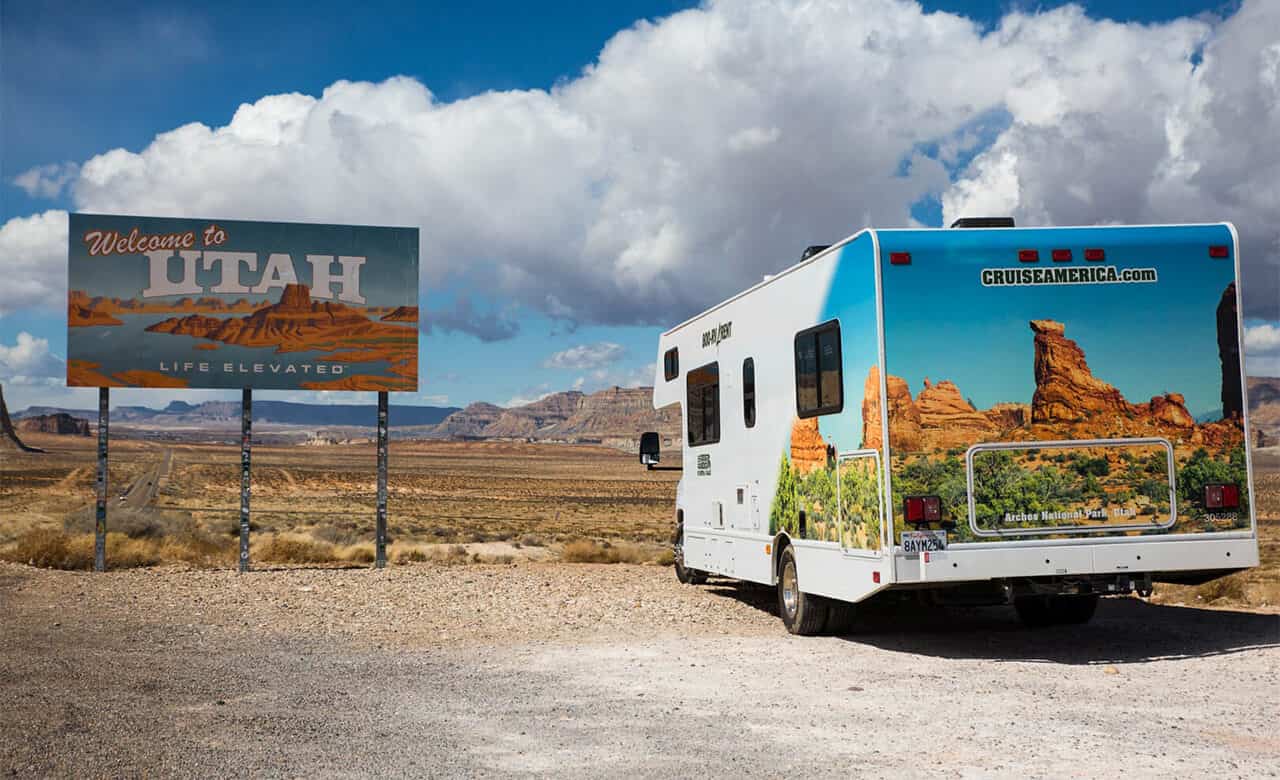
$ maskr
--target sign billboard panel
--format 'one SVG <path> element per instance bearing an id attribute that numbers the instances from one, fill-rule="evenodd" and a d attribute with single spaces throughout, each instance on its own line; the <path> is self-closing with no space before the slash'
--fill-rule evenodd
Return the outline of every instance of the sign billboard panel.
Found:
<path id="1" fill-rule="evenodd" d="M 71 214 L 69 240 L 67 386 L 417 391 L 418 332 L 418 229 L 406 228 Z"/>

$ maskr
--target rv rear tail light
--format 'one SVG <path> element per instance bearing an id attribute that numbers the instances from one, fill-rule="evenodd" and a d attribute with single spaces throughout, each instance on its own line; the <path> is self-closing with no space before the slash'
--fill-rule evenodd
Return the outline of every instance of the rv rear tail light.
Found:
<path id="1" fill-rule="evenodd" d="M 940 521 L 940 498 L 936 496 L 909 496 L 904 499 L 904 514 L 906 523 L 925 524 Z"/>
<path id="2" fill-rule="evenodd" d="M 890 255 L 890 262 L 894 265 L 907 265 L 911 264 L 911 257 L 910 253 L 904 252 L 892 252 Z"/>
<path id="3" fill-rule="evenodd" d="M 1030 249 L 1019 250 L 1018 257 L 1020 262 L 1034 263 L 1039 261 L 1039 255 L 1038 250 Z"/>
<path id="4" fill-rule="evenodd" d="M 1228 258 L 1230 255 L 1229 247 L 1225 245 L 1215 245 L 1209 247 L 1209 256 L 1212 258 L 1219 259 Z"/>
<path id="5" fill-rule="evenodd" d="M 1206 484 L 1204 502 L 1207 509 L 1235 509 L 1239 507 L 1240 498 L 1238 486 L 1233 484 Z"/>
<path id="6" fill-rule="evenodd" d="M 1072 259 L 1072 251 L 1069 249 L 1053 249 L 1051 255 L 1053 262 L 1070 262 Z"/>
<path id="7" fill-rule="evenodd" d="M 1087 261 L 1101 261 L 1105 260 L 1105 251 L 1100 248 L 1090 248 L 1084 250 L 1084 259 Z"/>

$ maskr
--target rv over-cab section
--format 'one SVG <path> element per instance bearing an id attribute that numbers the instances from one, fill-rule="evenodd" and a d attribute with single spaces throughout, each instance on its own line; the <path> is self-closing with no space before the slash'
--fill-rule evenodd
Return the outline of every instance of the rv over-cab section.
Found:
<path id="1" fill-rule="evenodd" d="M 1230 224 L 1144 227 L 862 231 L 662 334 L 655 377 L 654 406 L 681 404 L 685 434 L 678 513 L 683 522 L 685 562 L 696 569 L 762 582 L 774 582 L 780 547 L 794 545 L 801 590 L 854 601 L 886 586 L 1005 578 L 1116 575 L 1194 580 L 1257 564 L 1242 365 L 1236 235 Z"/>

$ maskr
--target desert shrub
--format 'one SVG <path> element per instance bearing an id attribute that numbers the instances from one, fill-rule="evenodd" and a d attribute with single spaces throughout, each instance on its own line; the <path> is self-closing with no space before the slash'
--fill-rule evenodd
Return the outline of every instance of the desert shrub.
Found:
<path id="1" fill-rule="evenodd" d="M 44 568 L 67 569 L 91 569 L 93 565 L 93 538 L 89 536 L 89 543 L 87 547 L 80 542 L 82 535 L 72 536 L 61 530 L 46 528 L 35 528 L 26 532 L 0 554 L 6 560 Z"/>
<path id="2" fill-rule="evenodd" d="M 325 563 L 337 560 L 337 550 L 332 544 L 296 534 L 271 534 L 254 541 L 251 554 L 254 559 L 265 562 L 286 563 Z"/>
<path id="3" fill-rule="evenodd" d="M 1210 602 L 1222 600 L 1237 602 L 1247 602 L 1247 593 L 1243 576 L 1236 574 L 1217 579 L 1200 585 L 1197 589 L 1197 595 L 1205 601 Z"/>
<path id="4" fill-rule="evenodd" d="M 338 557 L 345 562 L 356 563 L 371 563 L 375 561 L 376 555 L 375 549 L 373 544 L 360 544 L 349 546 L 338 551 Z"/>
<path id="5" fill-rule="evenodd" d="M 648 549 L 632 544 L 616 544 L 580 539 L 566 543 L 561 553 L 561 561 L 575 563 L 643 563 L 655 561 L 662 555 L 662 548 Z"/>
<path id="6" fill-rule="evenodd" d="M 337 525 L 327 525 L 316 527 L 310 530 L 310 535 L 320 541 L 336 545 L 348 545 L 357 543 L 361 540 L 361 536 L 356 529 L 344 527 Z"/>
<path id="7" fill-rule="evenodd" d="M 525 534 L 519 539 L 519 543 L 523 546 L 528 547 L 544 547 L 546 542 L 540 537 L 533 534 Z"/>
<path id="8" fill-rule="evenodd" d="M 393 562 L 397 564 L 422 563 L 431 559 L 421 547 L 413 547 L 399 549 L 392 558 Z"/>

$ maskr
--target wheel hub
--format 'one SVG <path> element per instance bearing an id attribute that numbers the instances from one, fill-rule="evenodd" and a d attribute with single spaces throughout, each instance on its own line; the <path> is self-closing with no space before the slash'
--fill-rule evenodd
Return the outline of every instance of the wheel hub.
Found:
<path id="1" fill-rule="evenodd" d="M 798 605 L 798 591 L 795 568 L 793 563 L 788 562 L 784 568 L 782 575 L 782 596 L 783 606 L 789 615 L 794 615 Z"/>

